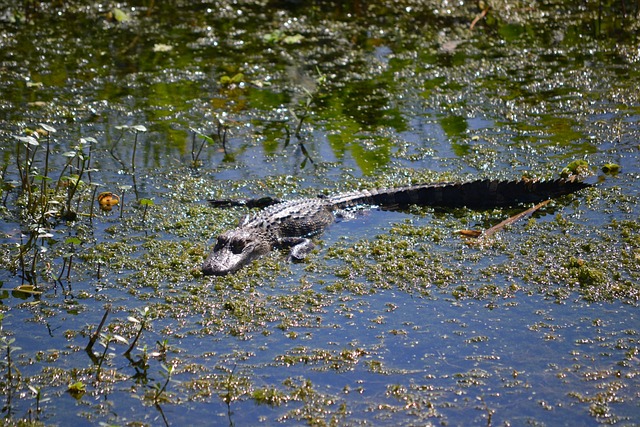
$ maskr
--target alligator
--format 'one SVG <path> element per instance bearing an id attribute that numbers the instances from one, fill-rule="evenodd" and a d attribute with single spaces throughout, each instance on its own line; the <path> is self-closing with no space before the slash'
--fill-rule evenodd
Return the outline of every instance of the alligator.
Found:
<path id="1" fill-rule="evenodd" d="M 335 219 L 336 213 L 347 209 L 368 206 L 388 210 L 401 210 L 413 205 L 452 208 L 487 209 L 491 208 L 512 207 L 517 205 L 535 203 L 575 192 L 590 185 L 573 177 L 543 181 L 524 179 L 517 181 L 480 180 L 460 183 L 434 183 L 340 193 L 335 195 L 284 201 L 267 197 L 237 201 L 223 200 L 209 200 L 215 206 L 231 206 L 266 207 L 261 212 L 243 217 L 237 228 L 225 232 L 217 237 L 217 241 L 211 253 L 202 265 L 202 274 L 220 276 L 236 272 L 257 258 L 279 248 L 290 248 L 289 261 L 301 261 L 315 246 L 310 238 L 324 231 Z"/>

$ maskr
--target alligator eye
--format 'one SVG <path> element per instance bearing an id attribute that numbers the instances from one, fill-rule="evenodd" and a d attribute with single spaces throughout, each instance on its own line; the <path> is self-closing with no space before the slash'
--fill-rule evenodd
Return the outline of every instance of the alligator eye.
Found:
<path id="1" fill-rule="evenodd" d="M 246 246 L 244 241 L 240 239 L 233 239 L 229 242 L 230 244 L 230 248 L 233 254 L 240 254 L 242 253 L 245 246 Z"/>
<path id="2" fill-rule="evenodd" d="M 227 236 L 221 235 L 219 236 L 218 236 L 216 244 L 214 250 L 219 250 L 225 246 L 228 240 Z"/>

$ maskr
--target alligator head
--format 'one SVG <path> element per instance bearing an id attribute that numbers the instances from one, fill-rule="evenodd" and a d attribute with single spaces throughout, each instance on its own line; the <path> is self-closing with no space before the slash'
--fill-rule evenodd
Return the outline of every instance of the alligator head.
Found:
<path id="1" fill-rule="evenodd" d="M 225 232 L 217 238 L 217 242 L 213 250 L 202 266 L 202 271 L 204 275 L 213 275 L 220 276 L 233 273 L 245 266 L 255 259 L 270 252 L 272 248 L 268 238 L 262 234 L 258 233 L 254 230 L 245 230 L 240 228 Z"/>

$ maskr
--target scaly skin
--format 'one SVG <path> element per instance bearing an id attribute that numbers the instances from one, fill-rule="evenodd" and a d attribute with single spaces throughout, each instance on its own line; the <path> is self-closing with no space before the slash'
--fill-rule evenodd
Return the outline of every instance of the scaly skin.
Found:
<path id="1" fill-rule="evenodd" d="M 289 259 L 302 260 L 314 247 L 311 237 L 324 231 L 334 220 L 334 211 L 360 205 L 378 206 L 385 209 L 402 209 L 412 205 L 480 209 L 511 206 L 538 202 L 577 191 L 590 185 L 573 179 L 559 179 L 552 181 L 493 181 L 487 180 L 462 183 L 442 183 L 417 185 L 386 189 L 366 190 L 338 194 L 334 196 L 303 199 L 282 202 L 267 198 L 257 199 L 262 205 L 274 203 L 252 217 L 245 217 L 237 227 L 220 235 L 214 248 L 202 267 L 204 275 L 224 275 L 234 273 L 254 260 L 278 248 L 291 248 Z M 240 202 L 214 201 L 214 205 L 223 206 L 244 204 L 250 206 L 255 205 L 255 200 Z"/>

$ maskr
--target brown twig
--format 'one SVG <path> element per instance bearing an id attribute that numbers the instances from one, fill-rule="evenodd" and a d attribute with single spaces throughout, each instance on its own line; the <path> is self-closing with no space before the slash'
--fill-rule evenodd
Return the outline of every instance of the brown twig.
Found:
<path id="1" fill-rule="evenodd" d="M 458 233 L 466 237 L 477 238 L 478 242 L 482 242 L 489 238 L 499 231 L 512 224 L 529 215 L 550 203 L 551 199 L 543 201 L 528 209 L 515 215 L 484 231 L 468 230 L 460 230 Z"/>
<path id="2" fill-rule="evenodd" d="M 484 8 L 480 14 L 478 14 L 472 22 L 470 26 L 470 30 L 473 30 L 474 27 L 477 23 L 478 22 L 486 16 L 490 8 L 489 6 L 488 6 Z"/>

